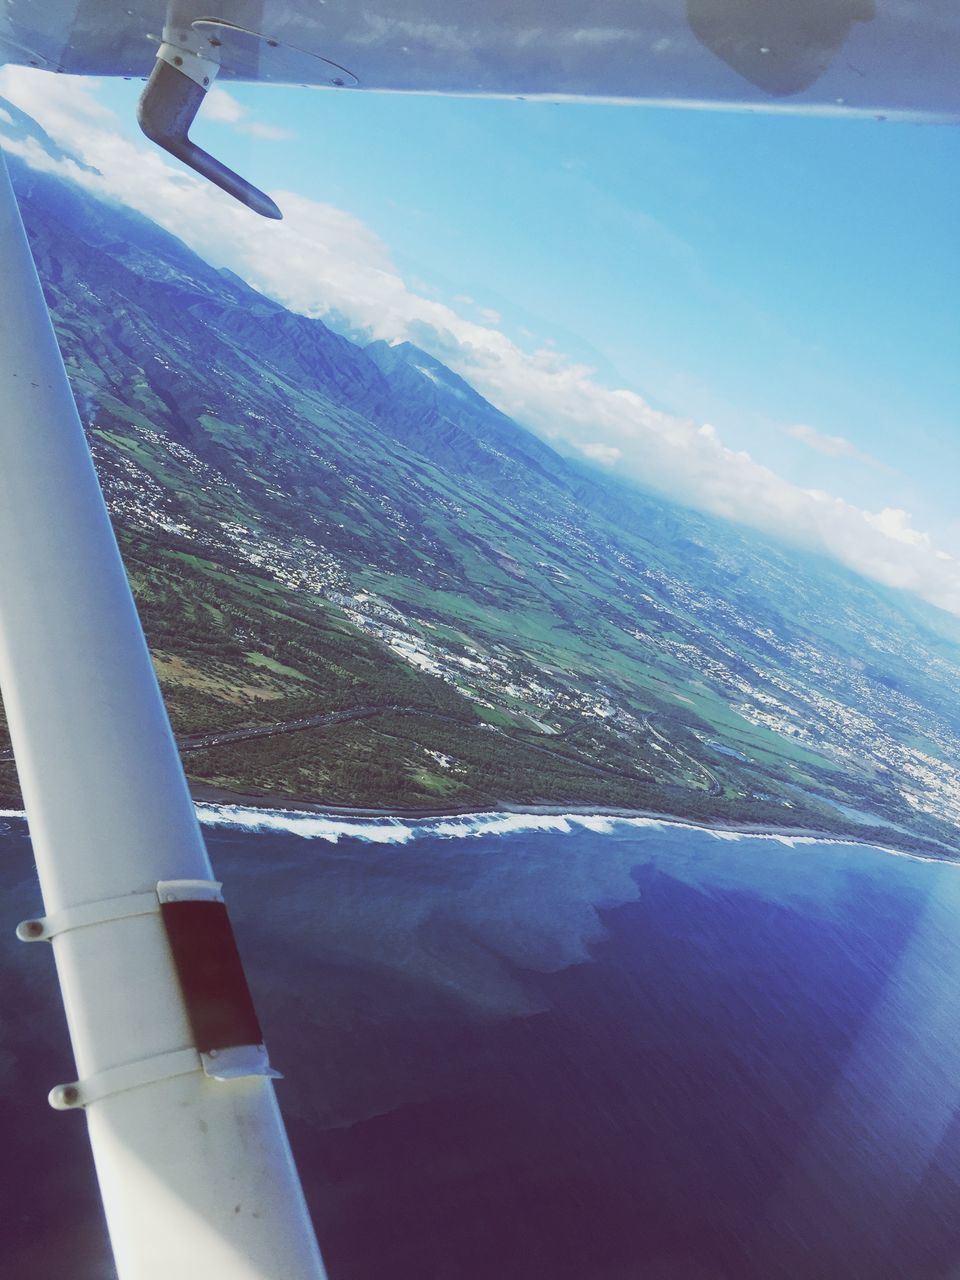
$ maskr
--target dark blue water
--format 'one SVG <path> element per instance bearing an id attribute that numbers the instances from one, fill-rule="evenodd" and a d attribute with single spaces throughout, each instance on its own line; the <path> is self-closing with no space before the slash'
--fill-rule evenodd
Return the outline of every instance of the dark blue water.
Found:
<path id="1" fill-rule="evenodd" d="M 722 839 L 689 829 L 555 822 L 546 831 L 462 820 L 420 826 L 277 819 L 272 830 L 208 829 L 274 1059 L 286 1075 L 279 1095 L 333 1280 L 521 1280 L 633 1280 L 875 1280 L 947 1278 L 960 1261 L 960 869 L 851 846 Z M 43 1099 L 49 1084 L 73 1076 L 48 952 L 4 941 L 0 1065 L 8 1107 L 1 1158 L 10 1273 L 89 1280 L 110 1275 L 81 1117 L 51 1113 Z M 27 837 L 16 822 L 0 842 L 7 925 L 37 908 Z"/>

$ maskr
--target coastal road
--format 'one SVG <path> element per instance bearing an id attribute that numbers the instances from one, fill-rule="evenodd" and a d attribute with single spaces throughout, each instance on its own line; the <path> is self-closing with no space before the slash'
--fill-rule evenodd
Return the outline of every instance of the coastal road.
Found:
<path id="1" fill-rule="evenodd" d="M 323 728 L 385 714 L 402 715 L 419 715 L 428 714 L 421 709 L 391 704 L 372 704 L 342 711 L 319 713 L 288 721 L 252 727 L 225 730 L 177 737 L 177 745 L 181 752 L 189 752 L 259 738 L 288 734 L 309 729 Z"/>
<path id="2" fill-rule="evenodd" d="M 652 724 L 653 715 L 643 717 L 643 722 L 649 731 L 663 746 L 665 751 L 671 752 L 687 761 L 693 768 L 701 772 L 707 779 L 707 790 L 709 795 L 716 797 L 722 795 L 722 786 L 719 780 L 710 768 L 673 743 Z"/>
<path id="3" fill-rule="evenodd" d="M 405 715 L 422 715 L 430 713 L 417 708 L 388 704 L 363 706 L 341 711 L 319 713 L 288 721 L 180 736 L 176 740 L 181 753 L 196 751 L 237 742 L 292 733 L 308 729 L 323 728 L 384 714 Z M 14 758 L 12 749 L 0 750 L 0 763 L 12 762 Z"/>
<path id="4" fill-rule="evenodd" d="M 435 710 L 390 704 L 374 704 L 337 712 L 320 713 L 290 721 L 254 727 L 220 731 L 180 737 L 176 741 L 181 752 L 195 751 L 237 742 L 292 733 L 308 729 L 323 728 L 382 715 L 417 716 L 448 721 L 464 728 L 464 722 Z M 630 781 L 650 781 L 620 769 L 579 759 L 525 739 L 519 740 L 499 727 L 487 724 L 481 726 L 485 731 L 505 738 L 518 745 L 522 742 L 523 749 L 552 757 L 566 764 L 595 774 L 618 777 Z"/>
<path id="5" fill-rule="evenodd" d="M 292 720 L 260 725 L 217 730 L 177 737 L 177 746 L 182 754 L 250 740 L 285 735 L 311 729 L 326 728 L 383 715 L 418 716 L 449 721 L 464 727 L 464 722 L 435 710 L 392 704 L 371 704 L 345 710 L 312 714 Z M 573 767 L 601 776 L 610 776 L 633 782 L 650 782 L 652 778 L 627 772 L 612 766 L 590 762 L 524 739 L 518 739 L 497 726 L 487 724 L 472 726 L 505 738 L 526 750 L 549 756 Z M 13 761 L 12 749 L 0 750 L 0 763 Z M 649 726 L 659 738 L 663 736 Z"/>

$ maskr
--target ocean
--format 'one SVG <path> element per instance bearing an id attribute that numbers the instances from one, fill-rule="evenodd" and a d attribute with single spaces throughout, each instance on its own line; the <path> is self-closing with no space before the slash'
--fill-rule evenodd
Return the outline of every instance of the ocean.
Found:
<path id="1" fill-rule="evenodd" d="M 643 820 L 495 815 L 430 820 L 346 819 L 205 807 L 206 836 L 228 900 L 273 1060 L 286 1076 L 277 1089 L 332 1280 L 894 1280 L 947 1280 L 960 1264 L 960 867 L 842 843 L 725 834 Z M 46 1088 L 74 1075 L 49 952 L 14 941 L 13 926 L 40 907 L 24 823 L 11 816 L 0 821 L 0 881 L 5 909 L 0 997 L 0 1079 L 7 1104 L 0 1160 L 7 1273 L 103 1280 L 112 1275 L 82 1119 L 48 1109 Z"/>

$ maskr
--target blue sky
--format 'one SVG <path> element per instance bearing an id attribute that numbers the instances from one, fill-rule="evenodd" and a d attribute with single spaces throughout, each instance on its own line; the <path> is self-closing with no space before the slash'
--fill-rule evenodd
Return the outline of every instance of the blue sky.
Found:
<path id="1" fill-rule="evenodd" d="M 401 272 L 434 288 L 448 301 L 466 295 L 501 314 L 501 327 L 522 343 L 525 330 L 594 366 L 604 382 L 637 390 L 657 407 L 715 424 L 726 440 L 807 485 L 836 486 L 838 468 L 845 495 L 868 505 L 904 506 L 960 548 L 952 468 L 960 463 L 960 234 L 960 133 L 946 126 L 872 121 L 299 91 L 242 86 L 229 90 L 258 120 L 292 132 L 289 140 L 261 140 L 214 122 L 194 133 L 266 188 L 288 187 L 351 211 L 383 238 Z M 818 453 L 781 430 L 797 423 L 845 440 L 893 470 Z M 103 91 L 130 118 L 137 86 L 120 84 Z"/>
<path id="2" fill-rule="evenodd" d="M 152 214 L 206 255 L 307 314 L 339 313 L 377 337 L 412 338 L 446 360 L 517 418 L 565 447 L 688 502 L 834 553 L 854 567 L 960 611 L 960 519 L 953 489 L 960 456 L 960 235 L 960 133 L 954 128 L 892 121 L 375 95 L 230 85 L 210 95 L 192 136 L 278 198 L 288 215 L 282 231 L 232 208 L 221 192 L 195 191 L 140 139 L 133 119 L 140 84 L 104 81 L 91 85 L 18 71 L 6 84 L 61 143 L 72 144 L 107 175 L 106 192 Z"/>

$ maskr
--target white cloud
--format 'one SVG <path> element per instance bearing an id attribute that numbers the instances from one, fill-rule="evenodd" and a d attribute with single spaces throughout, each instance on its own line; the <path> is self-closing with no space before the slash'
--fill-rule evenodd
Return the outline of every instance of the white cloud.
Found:
<path id="1" fill-rule="evenodd" d="M 257 121 L 249 121 L 238 126 L 240 131 L 258 139 L 272 141 L 282 141 L 291 139 L 295 136 L 293 132 L 280 127 Z"/>
<path id="2" fill-rule="evenodd" d="M 843 437 L 826 435 L 808 425 L 797 424 L 783 428 L 787 434 L 800 441 L 813 450 L 834 458 L 839 457 L 857 457 L 858 451 L 854 445 Z"/>
<path id="3" fill-rule="evenodd" d="M 888 472 L 892 469 L 871 455 L 861 450 L 845 437 L 829 435 L 820 432 L 814 427 L 804 424 L 795 424 L 783 428 L 784 432 L 810 449 L 831 458 L 848 458 Z"/>
<path id="4" fill-rule="evenodd" d="M 591 460 L 611 466 L 622 458 L 622 452 L 619 448 L 600 442 L 584 442 L 579 447 L 581 453 Z"/>
<path id="5" fill-rule="evenodd" d="M 203 114 L 206 119 L 221 123 L 235 124 L 243 118 L 245 110 L 236 99 L 221 87 L 215 85 L 208 92 L 203 105 Z"/>
<path id="6" fill-rule="evenodd" d="M 881 512 L 874 514 L 867 514 L 866 518 L 869 523 L 888 537 L 910 546 L 933 549 L 929 534 L 917 531 L 912 526 L 912 518 L 905 510 L 893 508 L 884 508 Z"/>
<path id="7" fill-rule="evenodd" d="M 495 326 L 501 323 L 502 318 L 499 312 L 492 308 L 482 306 L 471 296 L 464 293 L 453 295 L 452 302 L 461 306 L 474 308 L 484 324 Z"/>
<path id="8" fill-rule="evenodd" d="M 272 191 L 286 217 L 281 224 L 259 219 L 145 143 L 128 141 L 113 115 L 98 102 L 94 84 L 9 67 L 0 69 L 0 91 L 35 118 L 57 143 L 100 172 L 48 158 L 35 146 L 20 149 L 29 163 L 63 173 L 90 190 L 122 202 L 151 217 L 218 266 L 226 266 L 290 308 L 318 318 L 336 311 L 372 337 L 413 341 L 450 365 L 498 406 L 548 439 L 560 441 L 627 476 L 698 508 L 830 554 L 853 569 L 884 584 L 913 591 L 939 607 L 960 615 L 960 561 L 935 548 L 928 534 L 914 528 L 910 516 L 897 508 L 871 513 L 823 491 L 802 489 L 742 452 L 728 448 L 713 427 L 655 410 L 633 391 L 604 387 L 590 370 L 543 344 L 533 351 L 520 348 L 497 327 L 497 322 L 477 323 L 403 280 L 381 238 L 352 214 L 292 192 Z M 836 456 L 847 456 L 848 442 L 805 427 L 794 436 L 815 449 L 825 440 Z M 215 110 L 232 112 L 228 97 Z"/>
<path id="9" fill-rule="evenodd" d="M 294 134 L 289 130 L 250 119 L 250 111 L 223 88 L 215 85 L 209 91 L 201 108 L 201 118 L 217 123 L 229 125 L 237 131 L 260 139 L 281 141 L 292 138 Z"/>

